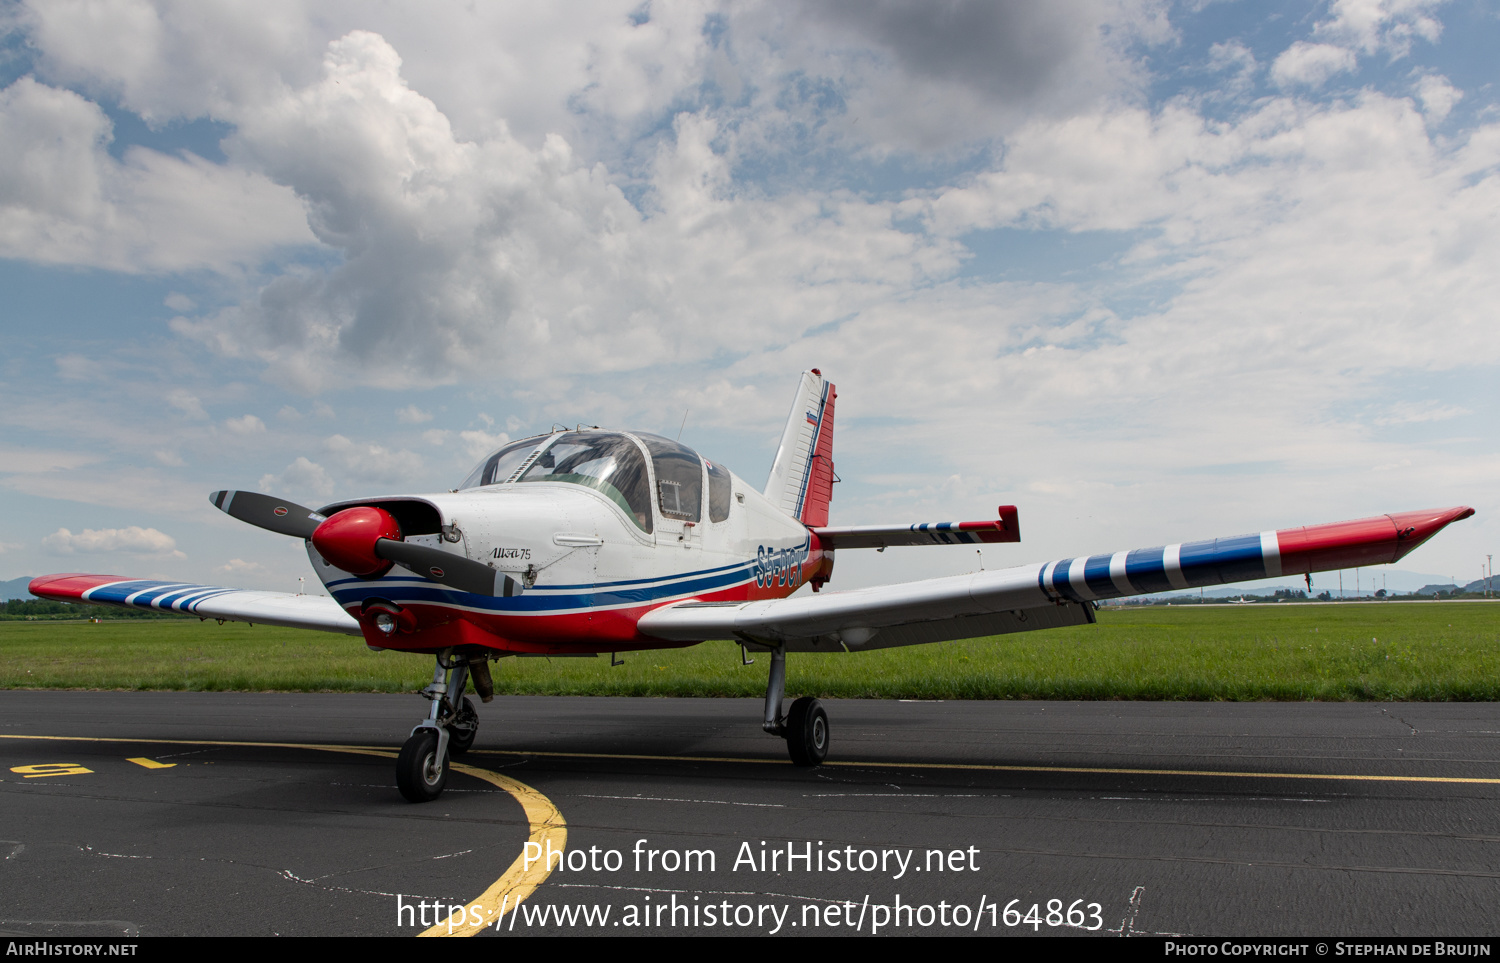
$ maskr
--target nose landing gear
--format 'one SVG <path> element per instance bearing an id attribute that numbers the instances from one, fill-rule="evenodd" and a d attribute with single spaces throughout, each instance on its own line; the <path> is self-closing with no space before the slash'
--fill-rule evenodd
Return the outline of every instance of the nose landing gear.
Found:
<path id="1" fill-rule="evenodd" d="M 477 735 L 478 717 L 472 702 L 463 695 L 471 673 L 482 698 L 492 694 L 487 666 L 482 659 L 473 667 L 465 656 L 451 657 L 451 650 L 437 654 L 433 682 L 420 693 L 432 702 L 428 716 L 414 728 L 401 750 L 397 762 L 396 781 L 402 796 L 412 802 L 426 802 L 439 798 L 446 784 L 450 756 L 461 755 L 471 747 Z"/>

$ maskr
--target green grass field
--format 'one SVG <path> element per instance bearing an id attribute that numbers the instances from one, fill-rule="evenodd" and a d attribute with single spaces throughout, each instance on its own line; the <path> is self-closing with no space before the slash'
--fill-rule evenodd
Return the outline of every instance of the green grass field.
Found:
<path id="1" fill-rule="evenodd" d="M 1500 604 L 1479 602 L 1152 607 L 1101 611 L 1098 625 L 860 654 L 790 656 L 787 694 L 845 698 L 1251 700 L 1500 700 Z M 0 623 L 0 687 L 187 690 L 404 692 L 419 689 L 431 678 L 430 658 L 368 651 L 358 639 L 307 631 L 195 621 Z M 492 668 L 498 694 L 672 696 L 763 696 L 767 656 L 741 667 L 738 646 L 720 642 L 681 649 L 626 654 L 620 668 L 600 659 L 503 659 Z"/>

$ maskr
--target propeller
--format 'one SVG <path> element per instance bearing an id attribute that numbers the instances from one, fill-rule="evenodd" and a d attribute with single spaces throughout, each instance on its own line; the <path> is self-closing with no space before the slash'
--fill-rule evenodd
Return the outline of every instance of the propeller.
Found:
<path id="1" fill-rule="evenodd" d="M 305 507 L 260 493 L 228 490 L 211 494 L 210 502 L 233 517 L 273 532 L 310 540 L 323 558 L 342 569 L 366 579 L 379 579 L 397 562 L 426 580 L 468 593 L 507 598 L 521 593 L 521 587 L 511 578 L 485 564 L 437 548 L 405 542 L 397 520 L 383 509 L 371 506 L 355 506 L 326 517 Z"/>
<path id="2" fill-rule="evenodd" d="M 209 494 L 210 502 L 217 508 L 237 519 L 276 533 L 306 539 L 310 538 L 325 516 L 292 502 L 259 493 L 246 491 L 224 490 Z"/>
<path id="3" fill-rule="evenodd" d="M 520 586 L 508 576 L 474 560 L 435 548 L 380 537 L 374 544 L 375 554 L 392 562 L 399 563 L 414 573 L 439 584 L 473 594 L 501 597 L 510 597 L 520 594 Z"/>

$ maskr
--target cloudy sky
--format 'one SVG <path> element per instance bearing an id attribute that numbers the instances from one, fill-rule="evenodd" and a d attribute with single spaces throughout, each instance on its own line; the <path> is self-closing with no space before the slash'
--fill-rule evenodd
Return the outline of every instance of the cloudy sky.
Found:
<path id="1" fill-rule="evenodd" d="M 207 505 L 213 488 L 265 489 L 314 505 L 349 496 L 451 488 L 496 443 L 565 422 L 676 432 L 757 485 L 764 479 L 799 370 L 817 365 L 839 386 L 834 523 L 984 518 L 1001 502 L 1020 505 L 1025 543 L 986 551 L 987 567 L 1426 507 L 1468 503 L 1480 510 L 1402 565 L 1470 580 L 1500 543 L 1496 400 L 1500 297 L 1500 11 L 1479 0 L 932 2 L 869 0 L 524 4 L 54 0 L 0 5 L 0 577 L 93 570 L 292 590 L 308 569 L 298 543 L 237 524 Z M 965 550 L 842 557 L 835 586 L 972 569 Z"/>

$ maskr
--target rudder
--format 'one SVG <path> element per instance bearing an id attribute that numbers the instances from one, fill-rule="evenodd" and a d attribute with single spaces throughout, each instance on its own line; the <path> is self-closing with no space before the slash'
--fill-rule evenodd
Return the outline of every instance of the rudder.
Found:
<path id="1" fill-rule="evenodd" d="M 824 378 L 817 368 L 803 373 L 764 492 L 765 496 L 789 515 L 809 526 L 826 526 L 835 474 L 831 456 L 836 394 L 835 386 Z"/>

